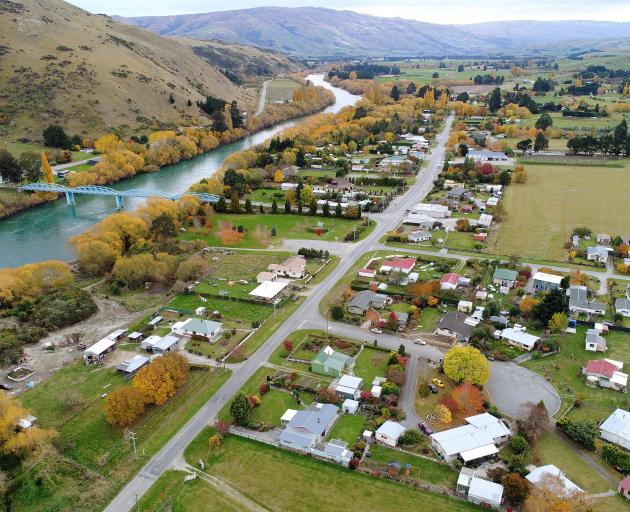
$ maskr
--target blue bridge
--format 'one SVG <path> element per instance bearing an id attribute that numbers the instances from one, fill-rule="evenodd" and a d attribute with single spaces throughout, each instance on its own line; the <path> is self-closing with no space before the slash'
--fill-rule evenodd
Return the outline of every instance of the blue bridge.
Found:
<path id="1" fill-rule="evenodd" d="M 63 185 L 40 182 L 22 186 L 17 189 L 21 192 L 29 191 L 34 192 L 47 192 L 62 193 L 66 194 L 67 205 L 75 205 L 75 194 L 92 195 L 111 196 L 115 197 L 117 210 L 124 208 L 124 197 L 140 197 L 144 198 L 155 197 L 159 197 L 172 200 L 177 200 L 183 196 L 188 195 L 196 197 L 202 202 L 206 202 L 215 203 L 219 200 L 219 196 L 205 193 L 193 193 L 171 194 L 159 191 L 142 189 L 117 190 L 107 187 L 95 185 L 88 185 L 71 188 Z"/>

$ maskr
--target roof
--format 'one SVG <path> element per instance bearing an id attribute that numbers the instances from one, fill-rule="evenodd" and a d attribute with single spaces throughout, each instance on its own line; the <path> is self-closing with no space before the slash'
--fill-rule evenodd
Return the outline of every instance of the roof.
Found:
<path id="1" fill-rule="evenodd" d="M 115 345 L 116 341 L 112 339 L 108 338 L 103 338 L 91 346 L 87 348 L 84 352 L 84 354 L 94 354 L 99 355 L 101 354 L 110 348 Z"/>
<path id="2" fill-rule="evenodd" d="M 257 274 L 257 278 L 256 279 L 258 283 L 262 283 L 262 282 L 275 280 L 277 276 L 274 272 L 264 271 L 262 271 Z"/>
<path id="3" fill-rule="evenodd" d="M 493 315 L 489 317 L 489 321 L 493 323 L 501 324 L 502 325 L 507 326 L 509 322 L 509 320 L 506 316 L 502 316 Z"/>
<path id="4" fill-rule="evenodd" d="M 330 346 L 326 346 L 319 351 L 312 360 L 311 363 L 316 362 L 333 369 L 340 371 L 342 371 L 352 358 L 349 356 L 340 352 L 333 350 Z"/>
<path id="5" fill-rule="evenodd" d="M 583 309 L 602 310 L 606 310 L 606 305 L 602 303 L 588 300 L 588 290 L 586 286 L 580 286 L 572 285 L 569 289 L 569 306 Z"/>
<path id="6" fill-rule="evenodd" d="M 600 335 L 598 331 L 594 329 L 588 329 L 586 332 L 585 342 L 599 345 L 606 346 L 606 339 Z"/>
<path id="7" fill-rule="evenodd" d="M 414 209 L 422 211 L 441 212 L 446 212 L 450 209 L 447 206 L 438 204 L 430 203 L 418 203 Z"/>
<path id="8" fill-rule="evenodd" d="M 362 385 L 363 379 L 358 377 L 347 375 L 342 375 L 338 382 L 338 386 L 346 387 L 348 388 L 359 389 Z"/>
<path id="9" fill-rule="evenodd" d="M 183 330 L 193 332 L 200 334 L 212 335 L 214 333 L 222 327 L 222 323 L 203 319 L 190 318 L 184 322 L 180 328 Z"/>
<path id="10" fill-rule="evenodd" d="M 562 482 L 563 482 L 566 493 L 577 492 L 582 492 L 582 489 L 568 479 L 560 469 L 552 464 L 538 467 L 527 475 L 526 479 L 535 485 L 538 485 L 545 476 L 548 475 L 559 477 Z"/>
<path id="11" fill-rule="evenodd" d="M 297 412 L 297 410 L 291 409 L 287 409 L 281 418 L 281 422 L 288 422 L 293 419 L 293 418 Z"/>
<path id="12" fill-rule="evenodd" d="M 382 302 L 384 303 L 387 298 L 385 295 L 376 293 L 369 290 L 362 290 L 357 293 L 357 295 L 352 298 L 347 307 L 354 307 L 365 310 L 370 307 L 371 304 L 375 302 Z"/>
<path id="13" fill-rule="evenodd" d="M 536 336 L 511 328 L 506 328 L 501 333 L 501 338 L 506 339 L 513 342 L 529 348 L 532 348 L 540 338 Z"/>
<path id="14" fill-rule="evenodd" d="M 501 152 L 486 150 L 469 149 L 467 156 L 471 158 L 478 157 L 493 158 L 497 158 L 508 159 L 505 153 Z"/>
<path id="15" fill-rule="evenodd" d="M 275 297 L 284 289 L 288 286 L 288 283 L 281 281 L 265 281 L 249 293 L 249 295 L 266 299 L 271 299 Z"/>
<path id="16" fill-rule="evenodd" d="M 619 298 L 615 300 L 615 309 L 618 310 L 626 310 L 630 309 L 630 299 L 624 298 Z"/>
<path id="17" fill-rule="evenodd" d="M 312 434 L 306 432 L 302 432 L 287 428 L 280 432 L 278 440 L 284 443 L 296 448 L 300 448 L 304 450 L 309 450 L 315 440 L 315 436 Z"/>
<path id="18" fill-rule="evenodd" d="M 477 429 L 473 424 L 468 424 L 463 426 L 431 434 L 430 437 L 439 443 L 447 456 L 459 454 L 463 452 L 469 452 L 474 449 L 491 445 L 494 447 L 494 439 L 490 433 Z M 467 460 L 474 460 L 470 458 Z"/>
<path id="19" fill-rule="evenodd" d="M 457 286 L 457 285 L 459 281 L 460 277 L 458 274 L 454 273 L 445 273 L 440 280 L 440 283 L 443 284 L 448 283 Z"/>
<path id="20" fill-rule="evenodd" d="M 511 281 L 516 281 L 518 274 L 516 271 L 508 269 L 498 268 L 494 271 L 493 278 L 496 279 Z"/>
<path id="21" fill-rule="evenodd" d="M 605 246 L 597 245 L 593 246 L 587 247 L 587 256 L 589 255 L 593 255 L 608 256 L 612 250 L 611 248 Z"/>
<path id="22" fill-rule="evenodd" d="M 151 346 L 153 350 L 163 351 L 167 350 L 175 344 L 179 342 L 179 337 L 172 335 L 167 335 L 160 340 L 156 343 Z"/>
<path id="23" fill-rule="evenodd" d="M 600 430 L 616 435 L 630 442 L 630 412 L 622 409 L 618 408 L 599 426 Z"/>
<path id="24" fill-rule="evenodd" d="M 331 424 L 337 413 L 338 409 L 335 405 L 329 404 L 313 403 L 304 410 L 296 411 L 296 413 L 289 422 L 287 427 L 293 430 L 304 433 L 309 433 L 318 436 Z"/>
<path id="25" fill-rule="evenodd" d="M 123 372 L 128 373 L 133 373 L 139 369 L 146 364 L 149 360 L 148 358 L 140 355 L 136 355 L 129 359 L 124 361 L 118 365 L 117 365 L 116 369 Z"/>
<path id="26" fill-rule="evenodd" d="M 502 421 L 489 413 L 484 413 L 465 418 L 467 422 L 478 429 L 488 433 L 495 439 L 509 435 L 510 431 Z"/>
<path id="27" fill-rule="evenodd" d="M 386 420 L 376 431 L 376 433 L 396 440 L 405 432 L 405 427 L 398 423 L 390 420 Z"/>
<path id="28" fill-rule="evenodd" d="M 326 444 L 324 449 L 325 453 L 338 458 L 349 460 L 354 456 L 353 452 L 347 449 L 347 443 L 344 442 L 338 439 L 332 439 Z"/>
<path id="29" fill-rule="evenodd" d="M 386 261 L 383 266 L 386 266 L 394 268 L 407 269 L 411 270 L 415 265 L 417 261 L 416 258 L 395 258 Z"/>
<path id="30" fill-rule="evenodd" d="M 472 324 L 467 322 L 468 316 L 467 314 L 456 312 L 450 312 L 442 319 L 438 325 L 438 329 L 443 329 L 451 331 L 461 336 L 468 336 L 474 328 Z"/>
<path id="31" fill-rule="evenodd" d="M 464 462 L 467 462 L 498 453 L 499 451 L 494 444 L 487 444 L 479 447 L 468 450 L 461 451 L 460 454 Z"/>
<path id="32" fill-rule="evenodd" d="M 486 480 L 477 477 L 473 477 L 470 482 L 468 494 L 492 503 L 501 503 L 503 492 L 503 485 Z"/>
<path id="33" fill-rule="evenodd" d="M 544 272 L 536 272 L 533 277 L 534 280 L 549 282 L 555 284 L 560 285 L 563 278 L 563 276 L 553 274 L 549 274 Z"/>
<path id="34" fill-rule="evenodd" d="M 608 359 L 602 359 L 600 360 L 589 360 L 585 368 L 586 373 L 598 374 L 603 375 L 609 378 L 612 378 L 614 372 L 617 372 L 620 368 L 615 364 Z"/>
<path id="35" fill-rule="evenodd" d="M 630 489 L 630 475 L 627 476 L 619 482 L 619 486 L 622 488 L 627 490 Z"/>
<path id="36" fill-rule="evenodd" d="M 128 338 L 131 340 L 139 339 L 143 337 L 143 333 L 135 331 L 128 335 Z"/>
<path id="37" fill-rule="evenodd" d="M 345 399 L 342 405 L 343 408 L 346 409 L 350 410 L 354 410 L 358 409 L 359 405 L 359 402 L 355 400 L 351 399 L 347 398 L 349 399 Z"/>
<path id="38" fill-rule="evenodd" d="M 375 275 L 376 271 L 373 269 L 366 268 L 362 268 L 357 272 L 360 274 L 364 274 Z"/>

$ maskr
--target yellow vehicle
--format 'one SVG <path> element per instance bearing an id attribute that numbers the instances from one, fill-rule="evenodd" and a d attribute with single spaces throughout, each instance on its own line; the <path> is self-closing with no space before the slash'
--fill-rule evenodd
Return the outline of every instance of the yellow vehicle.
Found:
<path id="1" fill-rule="evenodd" d="M 440 388 L 444 388 L 445 386 L 445 384 L 440 380 L 436 378 L 434 378 L 433 380 L 432 378 L 432 383 L 436 385 L 436 386 Z"/>

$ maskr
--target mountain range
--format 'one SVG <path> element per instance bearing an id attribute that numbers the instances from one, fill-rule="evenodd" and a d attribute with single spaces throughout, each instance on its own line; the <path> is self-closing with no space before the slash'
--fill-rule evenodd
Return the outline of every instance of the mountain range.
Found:
<path id="1" fill-rule="evenodd" d="M 0 113 L 4 122 L 0 125 L 0 136 L 18 140 L 37 140 L 45 126 L 51 123 L 61 124 L 72 133 L 83 135 L 99 134 L 109 128 L 161 127 L 204 122 L 196 102 L 210 95 L 227 100 L 236 99 L 243 108 L 254 107 L 262 81 L 266 78 L 303 69 L 301 64 L 279 53 L 246 46 L 219 42 L 167 37 L 119 22 L 108 16 L 93 14 L 60 0 L 2 0 L 0 4 Z"/>
<path id="2" fill-rule="evenodd" d="M 463 56 L 498 54 L 516 54 L 527 48 L 543 47 L 566 41 L 594 40 L 606 38 L 630 38 L 630 23 L 589 21 L 513 21 L 480 23 L 465 25 L 443 25 L 399 18 L 378 17 L 354 12 L 313 7 L 284 8 L 280 7 L 261 7 L 248 9 L 183 15 L 118 18 L 125 22 L 165 35 L 176 35 L 199 39 L 212 38 L 273 49 L 298 57 L 349 56 Z"/>

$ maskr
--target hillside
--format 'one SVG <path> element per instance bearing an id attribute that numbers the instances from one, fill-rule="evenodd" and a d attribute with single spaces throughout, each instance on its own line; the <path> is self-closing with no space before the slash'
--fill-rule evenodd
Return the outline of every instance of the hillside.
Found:
<path id="1" fill-rule="evenodd" d="M 185 15 L 125 18 L 124 21 L 165 35 L 177 35 L 201 39 L 212 38 L 270 48 L 298 56 L 370 55 L 407 56 L 454 56 L 517 53 L 526 48 L 553 44 L 568 40 L 584 40 L 606 38 L 630 38 L 630 23 L 582 21 L 516 21 L 481 23 L 468 25 L 442 25 L 398 18 L 383 18 L 353 12 L 310 7 L 288 8 L 270 7 Z"/>
<path id="2" fill-rule="evenodd" d="M 62 124 L 71 133 L 90 135 L 100 133 L 108 127 L 135 127 L 185 124 L 205 122 L 195 103 L 210 94 L 228 100 L 236 99 L 242 107 L 252 107 L 257 99 L 257 87 L 264 76 L 300 70 L 300 65 L 279 54 L 239 45 L 227 45 L 223 43 L 177 40 L 121 23 L 103 15 L 94 15 L 60 0 L 26 0 L 19 2 L 4 1 L 0 3 L 0 111 L 3 123 L 0 127 L 0 134 L 11 140 L 23 139 L 40 140 L 42 128 L 52 122 Z"/>

